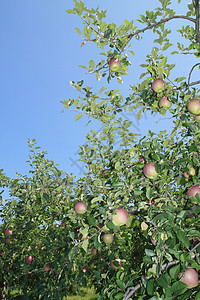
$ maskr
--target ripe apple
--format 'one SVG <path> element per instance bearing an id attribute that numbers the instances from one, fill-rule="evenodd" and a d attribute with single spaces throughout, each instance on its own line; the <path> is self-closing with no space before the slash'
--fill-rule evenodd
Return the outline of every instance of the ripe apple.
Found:
<path id="1" fill-rule="evenodd" d="M 6 237 L 5 240 L 6 245 L 7 244 L 10 243 L 10 237 Z"/>
<path id="2" fill-rule="evenodd" d="M 102 238 L 105 244 L 110 244 L 114 241 L 113 240 L 114 237 L 112 233 L 107 233 L 103 234 L 103 237 Z"/>
<path id="3" fill-rule="evenodd" d="M 84 214 L 86 212 L 87 208 L 87 206 L 84 202 L 80 201 L 76 203 L 74 207 L 74 208 L 76 212 L 76 213 L 80 214 Z"/>
<path id="4" fill-rule="evenodd" d="M 195 197 L 195 196 L 198 192 L 200 195 L 200 185 L 195 185 L 191 187 L 190 187 L 187 192 L 187 196 L 190 196 Z"/>
<path id="5" fill-rule="evenodd" d="M 95 248 L 92 248 L 91 250 L 91 254 L 96 255 L 98 252 L 99 251 Z"/>
<path id="6" fill-rule="evenodd" d="M 146 160 L 144 156 L 141 156 L 139 159 L 139 163 L 142 163 L 146 164 Z"/>
<path id="7" fill-rule="evenodd" d="M 120 269 L 120 268 L 122 264 L 121 260 L 119 258 L 115 259 L 113 262 L 113 259 L 110 263 L 111 266 L 116 270 Z M 115 260 L 116 263 L 115 264 L 113 263 Z M 117 265 L 119 266 L 116 266 Z"/>
<path id="8" fill-rule="evenodd" d="M 188 110 L 193 114 L 196 115 L 200 115 L 200 99 L 193 98 L 195 99 L 190 100 L 187 106 Z"/>
<path id="9" fill-rule="evenodd" d="M 12 230 L 9 229 L 11 228 L 6 228 L 4 232 L 5 235 L 12 235 Z"/>
<path id="10" fill-rule="evenodd" d="M 155 163 L 147 163 L 143 168 L 144 175 L 148 178 L 151 179 L 156 179 L 158 175 L 158 174 L 155 168 Z"/>
<path id="11" fill-rule="evenodd" d="M 128 213 L 125 209 L 121 208 L 117 208 L 119 209 L 115 210 L 115 214 L 112 217 L 112 221 L 116 226 L 120 226 L 126 224 L 128 221 Z"/>
<path id="12" fill-rule="evenodd" d="M 158 78 L 154 80 L 152 84 L 152 89 L 157 93 L 162 92 L 165 88 L 165 82 L 160 78 Z"/>
<path id="13" fill-rule="evenodd" d="M 50 265 L 47 265 L 44 267 L 44 271 L 49 272 L 51 270 L 51 266 Z"/>
<path id="14" fill-rule="evenodd" d="M 121 65 L 120 60 L 118 58 L 114 58 L 110 60 L 109 63 L 109 67 L 111 71 L 116 72 L 120 69 Z"/>
<path id="15" fill-rule="evenodd" d="M 195 121 L 200 122 L 200 115 L 195 115 L 194 117 Z"/>
<path id="16" fill-rule="evenodd" d="M 193 269 L 192 268 L 188 268 L 185 272 L 183 276 L 180 281 L 184 283 L 188 286 L 189 289 L 194 287 L 198 286 L 199 282 L 198 276 L 197 272 Z"/>
<path id="17" fill-rule="evenodd" d="M 30 264 L 34 259 L 35 258 L 31 255 L 27 257 L 26 260 L 27 264 Z"/>
<path id="18" fill-rule="evenodd" d="M 83 273 L 85 273 L 90 269 L 86 266 L 84 266 L 82 269 Z"/>
<path id="19" fill-rule="evenodd" d="M 159 101 L 159 105 L 161 108 L 168 109 L 171 107 L 172 103 L 168 98 L 169 97 L 163 96 Z"/>
<path id="20" fill-rule="evenodd" d="M 188 166 L 189 171 L 189 175 L 187 172 L 183 172 L 184 177 L 187 179 L 190 177 L 188 176 L 194 176 L 196 173 L 196 169 L 195 171 L 194 167 L 190 166 Z"/>

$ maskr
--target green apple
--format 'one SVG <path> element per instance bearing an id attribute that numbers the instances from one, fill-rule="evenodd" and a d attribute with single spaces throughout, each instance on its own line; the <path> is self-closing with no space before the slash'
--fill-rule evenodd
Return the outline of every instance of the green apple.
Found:
<path id="1" fill-rule="evenodd" d="M 155 168 L 155 163 L 147 163 L 143 168 L 143 172 L 146 177 L 150 179 L 156 179 L 158 175 L 158 174 Z"/>
<path id="2" fill-rule="evenodd" d="M 116 72 L 120 69 L 121 65 L 120 60 L 118 58 L 114 58 L 110 60 L 109 63 L 109 67 L 111 71 Z"/>
<path id="3" fill-rule="evenodd" d="M 128 221 L 128 213 L 125 209 L 121 208 L 118 208 L 115 212 L 115 213 L 112 217 L 112 221 L 116 226 L 120 226 L 126 224 Z"/>
<path id="4" fill-rule="evenodd" d="M 188 110 L 193 114 L 196 115 L 200 115 L 200 99 L 193 98 L 195 99 L 190 100 L 187 106 Z"/>
<path id="5" fill-rule="evenodd" d="M 165 82 L 162 80 L 164 79 L 158 78 L 154 80 L 152 84 L 152 89 L 157 93 L 164 91 L 165 87 Z"/>

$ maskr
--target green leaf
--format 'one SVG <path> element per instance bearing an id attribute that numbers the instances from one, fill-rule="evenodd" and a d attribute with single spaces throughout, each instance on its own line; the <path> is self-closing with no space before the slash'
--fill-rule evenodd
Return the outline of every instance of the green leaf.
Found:
<path id="1" fill-rule="evenodd" d="M 200 298 L 200 292 L 198 292 L 195 297 L 195 300 L 199 300 Z"/>
<path id="2" fill-rule="evenodd" d="M 70 13 L 75 14 L 77 13 L 72 9 L 69 9 L 64 12 L 66 12 L 70 14 Z"/>
<path id="3" fill-rule="evenodd" d="M 178 239 L 179 239 L 186 248 L 189 248 L 190 246 L 190 242 L 188 238 L 186 237 L 186 233 L 183 231 L 178 231 L 177 234 Z"/>
<path id="4" fill-rule="evenodd" d="M 146 188 L 146 195 L 147 199 L 151 199 L 153 192 L 150 186 Z"/>
<path id="5" fill-rule="evenodd" d="M 150 257 L 155 256 L 155 252 L 153 250 L 149 249 L 145 249 L 145 252 L 147 256 L 152 256 Z"/>
<path id="6" fill-rule="evenodd" d="M 98 71 L 96 75 L 96 79 L 99 81 L 100 81 L 102 74 L 101 76 L 101 72 Z"/>
<path id="7" fill-rule="evenodd" d="M 75 28 L 75 29 L 80 36 L 82 35 L 80 29 L 76 27 Z"/>
<path id="8" fill-rule="evenodd" d="M 89 62 L 89 66 L 90 70 L 93 70 L 95 66 L 95 64 L 93 60 L 90 60 Z"/>
<path id="9" fill-rule="evenodd" d="M 80 119 L 83 115 L 82 113 L 78 113 L 75 117 L 74 121 L 75 120 L 76 121 Z"/>
<path id="10" fill-rule="evenodd" d="M 117 278 L 116 282 L 119 287 L 124 290 L 125 288 L 125 284 L 122 280 L 118 279 Z"/>
<path id="11" fill-rule="evenodd" d="M 86 252 L 87 252 L 88 244 L 88 239 L 85 239 L 81 245 L 81 246 L 85 251 Z"/>
<path id="12" fill-rule="evenodd" d="M 117 81 L 121 84 L 123 84 L 123 81 L 121 77 L 117 77 Z"/>
<path id="13" fill-rule="evenodd" d="M 175 266 L 170 269 L 169 273 L 172 279 L 176 279 L 180 271 L 180 264 L 179 264 Z"/>
<path id="14" fill-rule="evenodd" d="M 153 279 L 148 280 L 147 287 L 147 291 L 148 295 L 152 295 L 154 292 L 154 287 L 155 279 L 151 278 Z"/>
<path id="15" fill-rule="evenodd" d="M 96 219 L 92 216 L 88 215 L 90 216 L 87 216 L 88 221 L 91 226 L 96 226 Z"/>

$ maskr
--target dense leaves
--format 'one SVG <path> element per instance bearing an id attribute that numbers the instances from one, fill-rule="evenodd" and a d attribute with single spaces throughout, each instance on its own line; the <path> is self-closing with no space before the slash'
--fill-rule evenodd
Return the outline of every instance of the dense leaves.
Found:
<path id="1" fill-rule="evenodd" d="M 199 286 L 189 289 L 180 279 L 188 267 L 199 271 L 200 231 L 200 195 L 188 196 L 187 192 L 190 187 L 200 184 L 199 178 L 200 136 L 199 132 L 200 124 L 188 109 L 188 102 L 195 98 L 200 99 L 199 79 L 191 83 L 190 79 L 194 68 L 199 68 L 199 63 L 194 63 L 187 79 L 183 76 L 174 79 L 170 73 L 175 67 L 175 63 L 168 63 L 168 55 L 193 53 L 195 59 L 200 54 L 199 1 L 192 1 L 184 15 L 177 15 L 170 6 L 171 0 L 160 0 L 160 6 L 154 11 L 148 11 L 136 21 L 125 19 L 123 24 L 118 27 L 113 23 L 106 23 L 106 10 L 88 9 L 83 2 L 74 0 L 75 7 L 66 12 L 79 15 L 83 22 L 83 29 L 76 28 L 77 33 L 82 37 L 82 46 L 87 46 L 88 42 L 96 43 L 102 57 L 100 62 L 89 61 L 89 66 L 81 66 L 90 74 L 95 74 L 98 81 L 107 79 L 108 84 L 115 77 L 120 84 L 126 79 L 130 65 L 128 56 L 134 54 L 131 44 L 133 39 L 140 40 L 144 32 L 152 32 L 155 36 L 155 45 L 141 66 L 144 70 L 138 82 L 130 86 L 130 95 L 122 95 L 119 89 L 110 90 L 104 84 L 97 93 L 82 80 L 77 82 L 71 81 L 71 85 L 79 94 L 77 99 L 69 99 L 62 102 L 66 108 L 77 112 L 76 121 L 85 114 L 91 122 L 94 118 L 103 127 L 99 133 L 92 129 L 87 136 L 87 144 L 80 146 L 80 160 L 85 168 L 85 173 L 79 178 L 60 170 L 58 166 L 47 158 L 47 154 L 36 146 L 36 142 L 29 140 L 30 153 L 28 162 L 30 167 L 29 175 L 17 174 L 16 178 L 10 179 L 0 170 L 1 195 L 6 187 L 9 192 L 9 198 L 1 200 L 0 266 L 2 271 L 0 277 L 2 299 L 12 299 L 16 296 L 23 295 L 32 299 L 62 299 L 73 292 L 78 292 L 81 286 L 94 286 L 101 299 L 199 299 Z M 161 131 L 157 134 L 149 130 L 148 136 L 140 136 L 132 131 L 132 122 L 119 113 L 135 111 L 139 120 L 146 110 L 164 116 L 167 112 L 173 123 L 172 130 Z M 167 26 L 175 18 L 187 23 L 181 29 L 176 28 L 187 41 L 183 46 L 178 41 L 176 46 L 170 42 L 170 31 Z M 118 207 L 125 209 L 129 215 L 128 222 L 116 226 L 112 220 Z M 157 176 L 149 177 L 144 172 L 144 164 L 154 164 Z M 120 67 L 116 72 L 109 69 L 109 61 L 114 58 L 120 59 Z M 165 88 L 158 91 L 151 86 L 157 77 L 165 82 Z M 163 97 L 168 97 L 173 105 L 168 109 L 159 106 L 159 100 Z M 82 201 L 86 204 L 87 209 L 81 214 L 74 209 L 75 203 Z M 106 242 L 103 238 L 105 233 L 114 238 Z M 6 227 L 11 230 L 12 234 L 5 234 Z M 121 266 L 115 260 L 120 258 Z"/>

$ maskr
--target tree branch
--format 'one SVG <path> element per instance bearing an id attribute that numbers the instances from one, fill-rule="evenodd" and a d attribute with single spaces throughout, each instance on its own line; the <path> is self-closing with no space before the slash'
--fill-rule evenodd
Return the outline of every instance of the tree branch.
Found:
<path id="1" fill-rule="evenodd" d="M 200 18 L 199 11 L 199 0 L 195 0 L 194 3 L 196 17 L 195 24 L 195 31 L 197 36 L 197 40 L 200 45 L 200 38 L 199 23 L 199 16 Z"/>
<path id="2" fill-rule="evenodd" d="M 132 39 L 134 36 L 144 32 L 147 30 L 155 27 L 162 24 L 163 23 L 165 23 L 173 19 L 185 19 L 192 22 L 196 24 L 196 23 L 195 19 L 182 15 L 176 16 L 177 15 L 167 18 L 163 19 L 160 21 L 154 24 L 151 24 L 144 28 L 140 30 L 138 30 L 132 34 L 129 34 L 128 37 L 130 39 Z"/>

